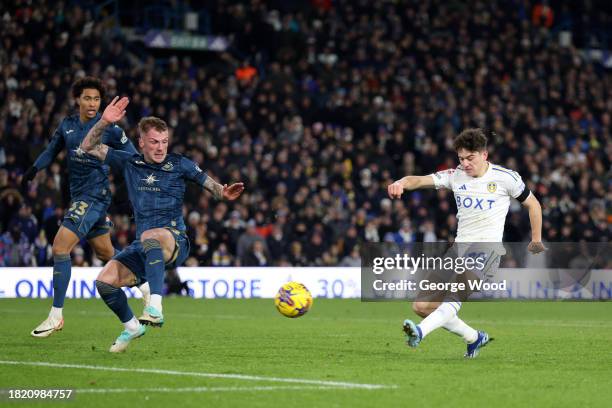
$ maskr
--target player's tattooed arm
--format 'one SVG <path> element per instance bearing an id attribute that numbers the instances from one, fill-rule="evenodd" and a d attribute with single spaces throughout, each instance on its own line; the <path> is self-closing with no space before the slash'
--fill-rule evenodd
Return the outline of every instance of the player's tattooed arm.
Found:
<path id="1" fill-rule="evenodd" d="M 203 184 L 204 188 L 212 194 L 215 199 L 220 200 L 224 199 L 223 198 L 223 186 L 215 181 L 210 177 L 207 177 Z"/>
<path id="2" fill-rule="evenodd" d="M 229 186 L 227 184 L 223 185 L 219 184 L 210 177 L 207 177 L 203 185 L 205 189 L 212 193 L 213 196 L 218 200 L 234 200 L 239 197 L 244 189 L 244 184 L 241 182 L 235 183 Z"/>
<path id="3" fill-rule="evenodd" d="M 108 152 L 108 146 L 104 144 L 101 144 L 102 135 L 109 123 L 105 122 L 104 120 L 100 120 L 90 129 L 86 136 L 81 145 L 82 149 L 89 154 L 94 156 L 100 160 L 104 161 Z"/>
<path id="4" fill-rule="evenodd" d="M 81 145 L 83 150 L 101 160 L 105 159 L 108 152 L 108 146 L 101 143 L 103 132 L 107 126 L 120 120 L 124 117 L 126 112 L 125 110 L 130 100 L 126 97 L 119 99 L 119 97 L 115 97 L 105 109 L 100 120 L 91 128 Z"/>

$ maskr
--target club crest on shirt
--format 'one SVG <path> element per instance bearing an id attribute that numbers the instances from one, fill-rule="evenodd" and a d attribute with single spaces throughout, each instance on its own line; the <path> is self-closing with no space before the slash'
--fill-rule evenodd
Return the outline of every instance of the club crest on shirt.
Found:
<path id="1" fill-rule="evenodd" d="M 137 189 L 138 191 L 159 192 L 161 191 L 160 187 L 155 186 L 155 183 L 160 181 L 159 178 L 158 180 L 152 172 L 150 175 L 140 180 L 143 181 L 145 185 L 143 186 L 138 186 Z"/>
<path id="2" fill-rule="evenodd" d="M 167 162 L 162 168 L 162 170 L 167 171 L 172 171 L 173 167 L 173 163 L 171 162 Z"/>
<path id="3" fill-rule="evenodd" d="M 495 182 L 489 182 L 487 185 L 487 190 L 491 193 L 492 193 L 496 192 L 497 188 L 497 186 Z"/>
<path id="4" fill-rule="evenodd" d="M 147 177 L 143 179 L 140 180 L 144 181 L 147 185 L 153 185 L 154 183 L 159 181 L 159 180 L 155 178 L 154 174 L 152 174 Z"/>
<path id="5" fill-rule="evenodd" d="M 75 150 L 74 148 L 73 150 L 76 156 L 81 157 L 85 154 L 85 151 L 80 147 L 82 146 L 78 146 Z"/>

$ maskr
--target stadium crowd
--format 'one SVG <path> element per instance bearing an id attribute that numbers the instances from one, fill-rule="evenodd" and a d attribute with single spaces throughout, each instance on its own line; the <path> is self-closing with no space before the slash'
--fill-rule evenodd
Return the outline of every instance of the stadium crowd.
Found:
<path id="1" fill-rule="evenodd" d="M 197 58 L 181 52 L 169 57 L 133 52 L 121 31 L 108 31 L 107 20 L 93 21 L 91 10 L 69 3 L 34 0 L 0 4 L 0 266 L 50 265 L 52 257 L 50 247 L 69 201 L 63 153 L 22 192 L 19 187 L 22 175 L 40 153 L 60 119 L 74 111 L 69 85 L 79 76 L 91 75 L 103 78 L 109 95 L 129 95 L 130 103 L 123 126 L 134 141 L 136 122 L 143 116 L 156 114 L 171 125 L 171 150 L 188 155 L 217 180 L 227 183 L 244 181 L 247 189 L 236 203 L 217 202 L 197 186 L 188 187 L 184 211 L 192 248 L 186 265 L 337 265 L 358 266 L 360 243 L 451 240 L 457 226 L 452 191 L 416 191 L 392 202 L 385 191 L 388 184 L 406 174 L 425 174 L 458 165 L 451 141 L 463 128 L 476 126 L 490 129 L 490 161 L 519 172 L 543 205 L 545 241 L 610 241 L 612 80 L 610 69 L 585 57 L 579 49 L 561 40 L 563 30 L 576 34 L 582 27 L 610 22 L 610 16 L 585 6 L 578 12 L 564 5 L 551 10 L 534 1 L 467 2 L 419 1 L 311 1 L 277 7 L 258 0 L 245 3 L 209 2 L 213 34 L 231 37 L 231 49 Z M 112 175 L 114 244 L 121 249 L 134 239 L 135 229 L 122 180 Z M 522 241 L 529 238 L 528 214 L 514 201 L 507 220 L 505 241 Z M 85 243 L 73 252 L 73 265 L 100 265 Z"/>

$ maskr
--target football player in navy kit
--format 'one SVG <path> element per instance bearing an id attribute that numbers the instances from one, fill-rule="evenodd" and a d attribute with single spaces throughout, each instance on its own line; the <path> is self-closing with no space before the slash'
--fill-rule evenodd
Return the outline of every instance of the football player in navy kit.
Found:
<path id="1" fill-rule="evenodd" d="M 125 351 L 130 341 L 145 334 L 145 325 L 161 326 L 164 322 L 162 311 L 162 294 L 164 271 L 182 264 L 189 254 L 189 245 L 182 213 L 186 181 L 194 182 L 213 194 L 216 199 L 236 200 L 244 189 L 243 183 L 238 182 L 228 186 L 217 183 L 199 168 L 197 164 L 184 156 L 167 152 L 169 144 L 169 129 L 164 121 L 155 117 L 142 118 L 138 125 L 140 154 L 117 150 L 103 142 L 103 135 L 106 129 L 123 117 L 129 101 L 126 97 L 120 99 L 116 97 L 105 110 L 99 122 L 91 129 L 81 145 L 83 150 L 122 172 L 126 181 L 130 200 L 133 205 L 137 230 L 137 239 L 108 263 L 98 276 L 96 285 L 101 296 L 110 309 L 114 312 L 124 325 L 124 330 L 110 348 L 111 353 Z M 126 296 L 121 288 L 139 282 L 144 279 L 149 282 L 151 293 L 150 304 L 140 318 L 136 319 L 128 305 Z"/>
<path id="2" fill-rule="evenodd" d="M 86 238 L 100 260 L 107 261 L 113 257 L 115 252 L 110 239 L 110 229 L 112 225 L 106 214 L 111 198 L 108 176 L 110 168 L 100 160 L 84 152 L 80 146 L 86 134 L 100 118 L 99 109 L 105 93 L 104 86 L 98 78 L 84 77 L 74 82 L 72 92 L 79 109 L 78 113 L 65 117 L 53 134 L 48 145 L 22 178 L 22 187 L 26 190 L 28 182 L 34 178 L 37 172 L 49 166 L 64 148 L 67 154 L 71 204 L 55 237 L 52 248 L 54 260 L 53 277 L 53 305 L 48 317 L 30 333 L 35 337 L 48 337 L 54 332 L 62 329 L 64 324 L 63 311 L 64 302 L 71 275 L 71 251 L 82 238 Z M 136 149 L 119 126 L 107 127 L 102 137 L 104 142 L 116 149 L 131 154 L 136 153 Z M 148 286 L 144 282 L 141 289 L 146 302 L 148 298 Z"/>

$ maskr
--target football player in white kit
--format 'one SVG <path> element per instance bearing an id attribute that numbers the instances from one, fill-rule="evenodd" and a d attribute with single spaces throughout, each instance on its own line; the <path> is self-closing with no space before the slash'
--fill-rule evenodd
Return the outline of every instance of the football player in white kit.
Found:
<path id="1" fill-rule="evenodd" d="M 531 227 L 531 240 L 527 249 L 532 253 L 539 253 L 545 249 L 541 241 L 542 211 L 538 201 L 525 185 L 518 173 L 488 162 L 487 139 L 482 129 L 466 129 L 454 140 L 454 147 L 458 155 L 460 165 L 455 169 L 451 169 L 424 176 L 407 176 L 388 185 L 388 194 L 392 199 L 400 198 L 404 190 L 413 190 L 421 188 L 447 188 L 453 191 L 457 207 L 457 218 L 458 224 L 455 242 L 502 242 L 505 220 L 509 208 L 511 196 L 528 209 Z M 479 350 L 491 340 L 486 332 L 473 329 L 460 319 L 457 314 L 461 306 L 461 301 L 422 301 L 416 300 L 413 304 L 413 311 L 424 319 L 418 325 L 409 319 L 404 321 L 403 328 L 407 338 L 407 344 L 411 347 L 417 347 L 424 337 L 436 329 L 442 327 L 462 337 L 467 344 L 466 358 L 477 357 Z"/>

